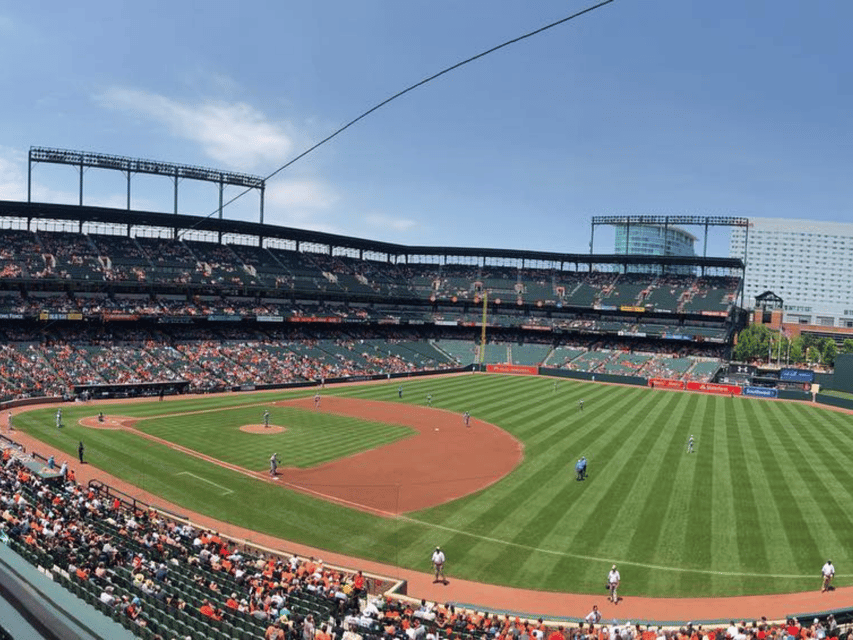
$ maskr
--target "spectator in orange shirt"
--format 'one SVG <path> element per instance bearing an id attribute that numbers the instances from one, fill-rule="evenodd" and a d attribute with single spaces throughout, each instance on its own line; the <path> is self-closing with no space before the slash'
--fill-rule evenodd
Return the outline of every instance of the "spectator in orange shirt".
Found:
<path id="1" fill-rule="evenodd" d="M 203 603 L 199 609 L 200 613 L 207 617 L 213 618 L 216 612 L 208 600 L 204 600 Z"/>
<path id="2" fill-rule="evenodd" d="M 564 629 L 562 626 L 560 626 L 555 630 L 548 636 L 548 640 L 565 640 Z"/>

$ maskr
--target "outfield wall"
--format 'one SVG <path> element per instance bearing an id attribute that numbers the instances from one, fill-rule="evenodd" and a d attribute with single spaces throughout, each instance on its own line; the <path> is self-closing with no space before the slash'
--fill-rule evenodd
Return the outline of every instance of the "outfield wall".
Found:
<path id="1" fill-rule="evenodd" d="M 611 374 L 594 373 L 583 371 L 579 371 L 539 367 L 539 375 L 590 381 L 639 386 L 647 386 L 648 382 L 647 379 L 637 376 L 626 376 Z"/>
<path id="2" fill-rule="evenodd" d="M 822 393 L 815 394 L 815 402 L 853 411 L 853 400 Z"/>

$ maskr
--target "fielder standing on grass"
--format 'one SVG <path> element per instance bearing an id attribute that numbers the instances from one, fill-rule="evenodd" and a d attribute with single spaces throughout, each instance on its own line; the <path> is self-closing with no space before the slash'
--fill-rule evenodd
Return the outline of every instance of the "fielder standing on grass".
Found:
<path id="1" fill-rule="evenodd" d="M 822 569 L 822 573 L 823 581 L 821 592 L 832 590 L 831 583 L 834 576 L 835 570 L 831 560 L 827 560 L 827 562 L 823 565 Z"/>
<path id="2" fill-rule="evenodd" d="M 608 587 L 610 595 L 610 599 L 614 604 L 618 604 L 618 598 L 617 591 L 621 578 L 620 574 L 615 564 L 614 564 L 608 574 Z"/>
<path id="3" fill-rule="evenodd" d="M 431 557 L 435 575 L 434 583 L 443 582 L 441 583 L 448 584 L 444 573 L 445 555 L 437 545 Z"/>
<path id="4" fill-rule="evenodd" d="M 687 453 L 693 453 L 694 451 L 694 436 L 690 435 L 687 445 Z"/>

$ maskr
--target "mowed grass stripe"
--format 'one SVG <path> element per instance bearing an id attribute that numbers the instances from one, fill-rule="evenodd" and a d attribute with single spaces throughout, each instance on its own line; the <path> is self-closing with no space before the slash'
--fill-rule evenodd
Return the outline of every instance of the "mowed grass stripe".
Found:
<path id="1" fill-rule="evenodd" d="M 512 499 L 506 500 L 503 519 L 494 521 L 492 528 L 494 537 L 509 539 L 514 545 L 506 548 L 496 555 L 488 565 L 482 569 L 486 572 L 493 572 L 505 566 L 515 573 L 541 574 L 550 569 L 554 562 L 552 557 L 535 552 L 536 548 L 558 550 L 565 547 L 567 538 L 572 532 L 572 525 L 579 521 L 572 508 L 584 499 L 585 484 L 576 482 L 574 464 L 581 452 L 591 450 L 590 443 L 593 439 L 606 436 L 606 431 L 592 426 L 594 416 L 588 415 L 586 420 L 577 419 L 589 427 L 590 442 L 579 440 L 577 431 L 570 437 L 565 437 L 563 425 L 556 425 L 550 429 L 563 439 L 549 444 L 536 473 L 530 480 L 539 486 L 532 495 L 514 508 L 509 508 Z M 558 562 L 569 563 L 578 561 L 563 557 Z"/>
<path id="2" fill-rule="evenodd" d="M 754 410 L 754 400 L 737 400 L 734 405 L 739 424 L 740 445 L 744 456 L 743 471 L 749 477 L 755 496 L 753 511 L 743 513 L 743 521 L 737 525 L 747 529 L 761 543 L 764 566 L 755 566 L 756 571 L 768 574 L 788 573 L 795 564 L 793 554 L 784 531 L 783 506 L 774 501 L 756 498 L 773 494 L 762 458 L 768 457 L 766 453 L 756 456 L 754 452 L 762 451 L 766 443 L 762 437 L 763 431 L 769 427 L 763 424 Z M 744 592 L 749 593 L 752 589 L 744 588 Z"/>
<path id="3" fill-rule="evenodd" d="M 476 375 L 404 382 L 403 406 L 424 406 L 426 394 L 432 392 L 434 406 L 460 413 L 469 408 L 475 416 L 505 428 L 525 443 L 525 461 L 514 473 L 486 490 L 443 507 L 415 514 L 426 522 L 375 518 L 282 490 L 242 478 L 198 460 L 177 456 L 168 468 L 191 472 L 204 481 L 185 475 L 155 483 L 161 450 L 126 461 L 141 449 L 125 434 L 85 429 L 51 430 L 53 412 L 42 410 L 38 431 L 72 456 L 81 433 L 94 464 L 109 469 L 112 464 L 138 481 L 174 494 L 204 512 L 297 541 L 386 561 L 393 557 L 404 566 L 429 571 L 428 553 L 436 543 L 447 548 L 453 575 L 540 589 L 574 590 L 598 594 L 610 560 L 621 562 L 627 595 L 731 595 L 748 591 L 777 592 L 813 587 L 815 570 L 825 561 L 828 547 L 837 566 L 844 566 L 845 550 L 835 550 L 846 532 L 851 505 L 851 478 L 845 463 L 853 454 L 849 426 L 837 416 L 802 405 L 694 395 L 560 380 L 556 394 L 551 380 L 529 377 Z M 765 539 L 771 581 L 738 574 L 755 573 L 741 546 L 755 544 L 739 532 L 734 535 L 736 553 L 717 553 L 713 524 L 725 521 L 740 527 L 734 502 L 750 493 L 762 522 L 746 526 Z M 647 493 L 638 492 L 632 501 L 633 485 L 655 486 L 662 464 L 675 464 L 666 508 L 654 506 L 667 522 L 642 559 L 629 555 L 629 542 L 636 536 L 637 554 L 646 546 L 639 544 Z M 188 411 L 230 400 L 231 396 L 193 402 L 110 405 L 115 414 L 132 415 L 131 409 L 148 405 L 150 414 L 175 413 L 178 404 Z M 396 380 L 386 384 L 350 388 L 364 397 L 396 402 Z M 264 405 L 296 394 L 240 396 L 257 424 Z M 574 483 L 572 467 L 578 455 L 590 456 L 592 477 L 585 483 Z M 517 488 L 545 468 L 552 471 L 528 496 L 514 493 Z M 247 493 L 232 501 L 207 480 L 225 487 L 244 481 Z M 812 523 L 792 533 L 789 514 L 799 499 L 801 514 Z M 684 429 L 697 431 L 697 453 L 687 459 Z M 740 478 L 731 473 L 737 462 L 749 479 L 749 490 L 729 486 Z M 490 530 L 480 516 L 502 500 L 504 513 L 495 512 Z M 794 459 L 813 467 L 811 474 L 786 470 Z M 735 430 L 728 434 L 724 406 L 733 406 Z M 815 540 L 811 547 L 790 543 L 801 534 Z M 726 482 L 730 505 L 716 499 Z M 778 433 L 779 421 L 791 422 L 790 434 Z M 784 553 L 771 552 L 774 538 L 782 541 Z M 209 412 L 192 419 L 197 425 L 216 413 Z M 622 501 L 614 518 L 611 496 Z M 837 583 L 844 585 L 852 580 L 841 571 Z M 585 398 L 585 412 L 577 412 L 577 399 Z M 801 574 L 808 578 L 783 578 L 774 574 Z M 270 449 L 263 444 L 261 460 L 268 460 Z M 689 516 L 680 513 L 689 494 Z M 81 407 L 82 415 L 94 415 L 93 407 Z M 710 575 L 713 570 L 732 572 L 731 576 Z M 351 393 L 340 387 L 323 394 Z M 769 520 L 784 523 L 779 532 Z M 69 420 L 78 408 L 68 406 Z"/>
<path id="4" fill-rule="evenodd" d="M 660 440 L 663 457 L 651 486 L 655 495 L 649 494 L 644 526 L 635 531 L 629 547 L 629 557 L 655 558 L 658 563 L 665 565 L 680 565 L 684 563 L 682 540 L 684 531 L 690 526 L 687 518 L 692 485 L 693 472 L 695 468 L 695 454 L 687 455 L 687 444 L 695 418 L 696 409 L 701 398 L 697 395 L 690 394 L 675 406 L 672 412 L 661 427 L 667 437 Z M 646 573 L 646 582 L 640 582 L 635 588 L 642 590 L 649 588 L 667 589 L 673 584 L 660 573 Z M 659 580 L 661 584 L 648 586 L 653 579 Z M 636 576 L 642 580 L 644 576 Z"/>
<path id="5" fill-rule="evenodd" d="M 682 552 L 681 566 L 698 568 L 712 566 L 712 520 L 713 510 L 711 506 L 713 478 L 715 472 L 714 457 L 714 433 L 717 417 L 718 399 L 711 396 L 701 396 L 695 406 L 689 435 L 694 435 L 694 452 L 688 456 L 693 467 L 692 479 L 685 488 L 691 493 L 686 507 L 687 525 L 680 533 Z M 678 575 L 674 581 L 676 593 L 697 593 L 707 582 L 707 577 L 698 574 L 685 572 Z"/>
<path id="6" fill-rule="evenodd" d="M 598 562 L 578 562 L 569 558 L 563 559 L 547 570 L 554 580 L 563 572 L 569 572 L 577 582 L 592 590 L 597 590 L 611 562 L 627 557 L 626 550 L 628 541 L 625 536 L 644 520 L 643 499 L 636 494 L 637 486 L 643 482 L 637 478 L 646 465 L 643 456 L 650 453 L 650 439 L 657 437 L 657 432 L 650 425 L 658 398 L 635 388 L 627 398 L 629 404 L 625 408 L 613 407 L 617 414 L 630 415 L 632 419 L 623 421 L 617 430 L 609 419 L 601 426 L 602 432 L 608 436 L 599 446 L 602 452 L 608 452 L 608 457 L 593 468 L 594 473 L 588 481 L 582 484 L 585 493 L 564 520 L 561 530 L 553 534 L 547 544 L 560 548 L 558 536 L 564 540 L 565 547 L 573 552 L 600 558 Z M 667 399 L 675 403 L 679 399 L 671 394 Z"/>
<path id="7" fill-rule="evenodd" d="M 519 499 L 529 491 L 536 490 L 540 483 L 555 475 L 567 474 L 568 478 L 574 479 L 574 463 L 579 455 L 580 448 L 589 445 L 584 441 L 578 441 L 575 434 L 569 434 L 558 424 L 545 429 L 551 436 L 548 442 L 540 446 L 541 451 L 537 451 L 535 447 L 526 447 L 526 461 L 512 474 L 490 489 L 491 498 L 483 500 L 480 496 L 469 497 L 455 502 L 451 505 L 443 505 L 418 515 L 421 517 L 452 526 L 462 522 L 472 522 L 483 516 L 483 511 L 489 509 L 499 509 L 506 514 L 506 508 L 498 505 L 523 506 L 524 500 Z M 495 531 L 497 526 L 492 518 L 488 518 L 483 530 Z M 567 456 L 565 451 L 575 449 L 577 455 Z M 585 424 L 595 428 L 595 420 L 589 420 Z M 527 487 L 518 488 L 522 483 L 529 483 Z M 562 444 L 563 448 L 558 448 Z"/>
<path id="8" fill-rule="evenodd" d="M 603 426 L 610 438 L 603 443 L 602 463 L 593 467 L 590 479 L 584 483 L 584 494 L 573 509 L 575 517 L 571 524 L 571 536 L 567 535 L 563 544 L 571 551 L 580 555 L 617 560 L 625 557 L 631 532 L 644 520 L 642 505 L 648 489 L 642 476 L 647 466 L 655 464 L 651 458 L 653 445 L 660 435 L 660 431 L 654 427 L 656 414 L 661 408 L 655 396 L 641 393 L 641 401 L 632 405 L 629 420 L 624 420 L 617 429 L 613 424 Z M 602 579 L 602 563 L 583 563 L 575 575 L 578 582 L 596 590 Z M 679 402 L 679 396 L 671 394 L 664 398 L 665 407 Z"/>
<path id="9" fill-rule="evenodd" d="M 737 547 L 736 519 L 737 507 L 733 486 L 741 470 L 734 467 L 731 462 L 729 449 L 731 442 L 728 422 L 732 419 L 725 403 L 721 403 L 720 419 L 713 434 L 715 471 L 712 484 L 711 507 L 714 514 L 712 521 L 712 568 L 723 571 L 733 571 L 742 567 L 739 551 Z"/>
<path id="10" fill-rule="evenodd" d="M 849 533 L 853 528 L 853 521 L 848 510 L 843 506 L 845 502 L 849 503 L 851 498 L 850 489 L 853 479 L 846 465 L 840 466 L 835 477 L 827 472 L 825 463 L 833 458 L 834 443 L 823 429 L 824 423 L 813 410 L 810 422 L 813 427 L 807 432 L 800 430 L 788 430 L 792 440 L 797 443 L 800 451 L 804 452 L 801 464 L 802 472 L 807 479 L 815 504 L 815 508 L 820 510 L 820 520 L 815 520 L 816 526 L 825 527 L 826 548 L 823 555 L 839 557 L 848 547 Z M 778 412 L 779 407 L 770 407 L 774 413 Z"/>
<path id="11" fill-rule="evenodd" d="M 566 456 L 566 451 L 575 447 L 574 441 L 563 434 L 556 439 L 563 447 L 551 446 L 545 455 L 535 456 L 538 462 L 534 465 L 523 465 L 507 479 L 499 483 L 488 493 L 493 494 L 496 488 L 500 494 L 489 500 L 464 499 L 453 504 L 452 509 L 446 505 L 417 516 L 439 521 L 446 526 L 454 526 L 456 521 L 469 523 L 465 530 L 480 531 L 483 536 L 505 538 L 524 542 L 525 547 L 536 547 L 536 536 L 531 536 L 531 528 L 535 528 L 538 523 L 552 519 L 553 514 L 543 512 L 537 506 L 537 496 L 547 496 L 555 492 L 553 504 L 564 503 L 572 499 L 564 490 L 565 481 L 574 483 L 574 463 L 579 455 Z M 524 560 L 524 556 L 533 553 L 533 549 L 515 547 L 502 549 L 490 566 L 503 564 L 508 576 L 515 574 L 517 565 Z M 539 554 L 538 561 L 549 566 L 554 561 L 550 556 Z M 456 540 L 452 539 L 446 544 L 462 543 L 466 535 L 459 534 Z M 440 518 L 442 510 L 450 515 L 446 518 Z M 556 492 L 550 490 L 553 483 L 557 488 Z M 591 414 L 587 422 L 593 422 Z"/>
<path id="12" fill-rule="evenodd" d="M 820 464 L 820 458 L 814 453 L 813 446 L 808 445 L 798 434 L 798 429 L 781 429 L 779 434 L 791 473 L 791 481 L 797 491 L 795 495 L 801 502 L 803 511 L 812 539 L 823 539 L 824 546 L 833 546 L 833 528 L 830 524 L 830 519 L 844 518 L 847 531 L 853 526 L 834 496 L 832 496 L 823 480 L 823 474 L 819 472 L 815 465 Z M 771 416 L 778 421 L 782 414 L 777 407 L 771 407 L 772 412 Z M 828 555 L 823 551 L 819 551 L 817 557 Z M 817 430 L 812 427 L 811 433 L 813 439 Z"/>
<path id="13" fill-rule="evenodd" d="M 753 485 L 751 463 L 744 449 L 744 433 L 748 432 L 752 425 L 743 413 L 744 399 L 718 398 L 724 409 L 724 421 L 729 444 L 728 448 L 729 454 L 732 492 L 734 503 L 734 511 L 731 525 L 737 540 L 737 549 L 740 564 L 747 572 L 759 574 L 769 574 L 769 562 L 764 538 L 761 534 L 761 525 L 756 520 L 758 506 Z M 748 592 L 758 585 L 756 581 L 763 578 L 750 577 L 744 579 L 738 589 Z"/>
<path id="14" fill-rule="evenodd" d="M 833 486 L 833 491 L 847 498 L 853 499 L 853 473 L 850 469 L 850 458 L 844 455 L 842 448 L 849 448 L 853 442 L 850 417 L 840 412 L 820 411 L 806 405 L 796 404 L 789 407 L 791 414 L 790 419 L 811 425 L 813 428 L 808 434 L 798 431 L 808 444 L 820 444 L 814 463 L 818 469 L 825 469 L 827 479 L 835 482 L 837 486 Z"/>
<path id="15" fill-rule="evenodd" d="M 791 427 L 786 417 L 759 410 L 767 408 L 758 403 L 745 406 L 753 422 L 761 427 L 754 430 L 758 458 L 764 469 L 764 473 L 772 489 L 769 498 L 776 503 L 781 517 L 785 522 L 784 531 L 788 541 L 788 554 L 792 557 L 796 570 L 791 573 L 814 571 L 814 561 L 809 558 L 817 558 L 821 555 L 813 537 L 803 507 L 803 488 L 801 478 L 796 477 L 792 469 L 793 461 L 787 453 L 784 432 Z"/>

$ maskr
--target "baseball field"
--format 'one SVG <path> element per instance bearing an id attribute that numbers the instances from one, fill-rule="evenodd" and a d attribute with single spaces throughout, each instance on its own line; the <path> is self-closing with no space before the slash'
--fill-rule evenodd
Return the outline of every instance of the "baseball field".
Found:
<path id="1" fill-rule="evenodd" d="M 631 594 L 668 597 L 737 595 L 814 590 L 827 557 L 838 567 L 837 585 L 852 585 L 853 525 L 853 416 L 800 403 L 756 400 L 598 384 L 524 376 L 463 375 L 398 381 L 324 389 L 320 406 L 314 407 L 314 390 L 236 394 L 160 401 L 65 404 L 62 429 L 55 426 L 55 409 L 34 409 L 15 416 L 15 427 L 63 451 L 72 462 L 82 440 L 87 462 L 174 504 L 277 537 L 356 556 L 428 572 L 430 550 L 439 543 L 448 555 L 449 575 L 482 582 L 543 590 L 601 594 L 609 565 L 617 563 Z M 583 455 L 589 460 L 589 478 L 577 481 L 573 465 Z M 277 452 L 281 475 L 269 477 L 269 458 Z M 696 451 L 687 454 L 687 441 L 693 435 Z M 271 428 L 263 426 L 263 412 L 269 410 Z M 470 427 L 461 419 L 464 411 L 472 413 Z"/>

